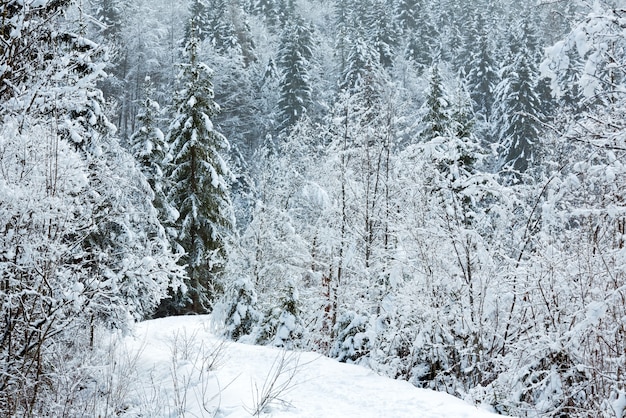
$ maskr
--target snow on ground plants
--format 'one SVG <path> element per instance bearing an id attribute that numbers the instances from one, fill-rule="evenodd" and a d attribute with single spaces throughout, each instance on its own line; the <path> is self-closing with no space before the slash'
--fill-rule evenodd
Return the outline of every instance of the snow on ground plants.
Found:
<path id="1" fill-rule="evenodd" d="M 116 343 L 118 364 L 114 387 L 125 402 L 118 408 L 120 416 L 181 417 L 248 417 L 252 416 L 271 417 L 460 417 L 475 418 L 496 416 L 446 394 L 417 388 L 406 382 L 384 378 L 363 367 L 340 363 L 314 353 L 306 352 L 297 353 L 278 349 L 223 341 L 212 332 L 210 316 L 185 316 L 148 321 L 138 324 L 133 334 Z"/>

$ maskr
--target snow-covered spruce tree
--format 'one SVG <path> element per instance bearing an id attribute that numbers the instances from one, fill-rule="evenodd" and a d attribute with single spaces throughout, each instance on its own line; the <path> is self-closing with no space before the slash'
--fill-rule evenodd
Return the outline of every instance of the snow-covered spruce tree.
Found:
<path id="1" fill-rule="evenodd" d="M 367 36 L 373 44 L 378 53 L 379 63 L 385 68 L 391 67 L 394 61 L 395 49 L 397 45 L 398 33 L 398 29 L 393 18 L 388 2 L 381 0 L 375 0 L 368 12 L 368 20 L 365 24 L 368 32 Z"/>
<path id="2" fill-rule="evenodd" d="M 355 9 L 352 5 L 351 1 L 348 0 L 344 1 L 335 1 L 333 6 L 332 23 L 335 29 L 335 42 L 333 50 L 334 50 L 338 61 L 338 69 L 340 73 L 344 73 L 349 49 L 349 34 L 352 33 L 350 28 L 351 16 Z"/>
<path id="3" fill-rule="evenodd" d="M 443 80 L 440 73 L 439 64 L 435 64 L 431 69 L 429 84 L 429 90 L 424 104 L 426 112 L 423 121 L 424 129 L 422 135 L 426 141 L 445 135 L 448 128 L 449 116 L 449 108 L 450 104 L 447 102 L 448 98 L 444 93 L 443 88 Z"/>
<path id="4" fill-rule="evenodd" d="M 401 0 L 397 3 L 396 18 L 403 33 L 410 33 L 416 30 L 420 22 L 421 15 L 423 12 L 423 0 Z"/>
<path id="5" fill-rule="evenodd" d="M 506 170 L 511 171 L 511 175 L 517 179 L 537 162 L 538 149 L 543 117 L 540 100 L 536 87 L 539 75 L 536 48 L 538 43 L 531 32 L 530 22 L 524 21 L 510 40 L 508 64 L 501 71 L 501 80 L 495 91 L 497 106 L 494 110 L 496 123 L 498 127 L 496 138 L 502 148 L 500 165 Z"/>
<path id="6" fill-rule="evenodd" d="M 279 87 L 280 91 L 280 97 L 278 102 L 279 114 L 279 131 L 286 132 L 306 113 L 311 104 L 311 96 L 312 92 L 309 75 L 310 61 L 313 55 L 312 49 L 313 47 L 312 30 L 301 17 L 294 17 L 285 27 L 281 36 L 281 42 L 279 54 L 278 66 L 282 74 Z"/>
<path id="7" fill-rule="evenodd" d="M 487 28 L 483 14 L 479 11 L 476 15 L 472 23 L 471 29 L 474 33 L 471 39 L 475 42 L 471 45 L 467 45 L 471 52 L 471 59 L 466 70 L 467 76 L 467 83 L 470 94 L 475 106 L 474 111 L 480 118 L 485 125 L 479 128 L 485 140 L 489 140 L 489 134 L 490 128 L 488 123 L 492 120 L 492 113 L 494 102 L 494 93 L 499 81 L 497 70 L 493 55 L 493 41 Z"/>
<path id="8" fill-rule="evenodd" d="M 225 53 L 229 50 L 238 47 L 239 43 L 236 32 L 236 29 L 233 23 L 232 14 L 237 12 L 236 8 L 237 6 L 225 0 L 207 0 L 208 18 L 208 24 L 205 29 L 209 31 L 207 38 L 209 42 L 218 53 Z"/>
<path id="9" fill-rule="evenodd" d="M 199 40 L 192 36 L 185 48 L 186 63 L 181 64 L 180 85 L 175 98 L 176 113 L 167 133 L 166 140 L 170 147 L 170 159 L 168 168 L 169 202 L 179 215 L 172 228 L 173 242 L 184 254 L 180 261 L 187 266 L 187 289 L 173 296 L 169 301 L 169 313 L 193 312 L 198 313 L 209 312 L 212 308 L 212 302 L 222 290 L 219 276 L 226 258 L 225 240 L 234 226 L 233 210 L 230 198 L 229 186 L 231 174 L 223 155 L 230 146 L 225 137 L 214 128 L 211 119 L 220 109 L 215 102 L 211 77 L 212 70 L 199 60 Z"/>
<path id="10" fill-rule="evenodd" d="M 401 44 L 405 58 L 409 59 L 417 68 L 420 72 L 430 67 L 434 60 L 440 60 L 441 50 L 439 28 L 436 27 L 428 2 L 413 0 L 408 0 L 399 2 L 396 19 L 398 23 L 401 35 Z"/>
<path id="11" fill-rule="evenodd" d="M 376 50 L 369 45 L 365 39 L 360 37 L 352 40 L 344 71 L 341 75 L 339 86 L 342 91 L 349 93 L 360 92 L 359 96 L 365 101 L 364 105 L 370 107 L 375 99 L 378 94 L 375 87 L 377 81 L 376 78 L 381 75 L 381 71 Z"/>
<path id="12" fill-rule="evenodd" d="M 159 213 L 161 221 L 166 225 L 172 216 L 171 209 L 168 207 L 164 182 L 164 161 L 167 153 L 164 134 L 158 126 L 162 111 L 159 105 L 152 97 L 154 93 L 154 88 L 149 76 L 145 81 L 145 96 L 142 112 L 137 117 L 139 128 L 129 139 L 129 145 L 130 151 L 139 164 L 141 170 L 154 194 L 153 203 Z"/>
<path id="13" fill-rule="evenodd" d="M 362 358 L 369 355 L 373 347 L 373 342 L 376 337 L 374 331 L 369 323 L 370 319 L 367 315 L 359 314 L 352 311 L 345 311 L 338 317 L 335 327 L 336 337 L 333 345 L 330 350 L 330 356 L 341 362 L 352 363 L 356 363 Z"/>
<path id="14" fill-rule="evenodd" d="M 185 27 L 185 34 L 184 36 L 185 48 L 192 38 L 196 38 L 200 43 L 211 36 L 212 27 L 211 24 L 211 9 L 208 3 L 209 0 L 192 0 L 189 4 L 189 17 Z"/>
<path id="15" fill-rule="evenodd" d="M 256 14 L 266 25 L 268 29 L 271 33 L 279 33 L 280 31 L 282 13 L 279 0 L 252 0 L 252 13 Z"/>

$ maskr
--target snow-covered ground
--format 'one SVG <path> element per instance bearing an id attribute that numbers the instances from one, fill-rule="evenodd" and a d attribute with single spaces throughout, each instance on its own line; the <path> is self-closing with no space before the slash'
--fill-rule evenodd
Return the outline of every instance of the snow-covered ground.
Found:
<path id="1" fill-rule="evenodd" d="M 294 353 L 271 348 L 228 342 L 224 343 L 211 332 L 211 319 L 206 316 L 187 316 L 147 321 L 139 324 L 133 336 L 125 337 L 117 346 L 118 370 L 115 386 L 125 400 L 123 416 L 176 417 L 249 417 L 253 415 L 272 417 L 416 417 L 427 418 L 452 417 L 483 418 L 496 416 L 446 394 L 415 388 L 411 384 L 382 377 L 363 367 L 339 363 L 314 353 Z"/>

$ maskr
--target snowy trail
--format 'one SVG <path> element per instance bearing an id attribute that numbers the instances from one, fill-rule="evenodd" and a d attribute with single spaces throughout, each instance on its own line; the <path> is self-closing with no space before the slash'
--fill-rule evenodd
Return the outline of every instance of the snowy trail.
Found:
<path id="1" fill-rule="evenodd" d="M 160 319 L 139 323 L 133 337 L 127 337 L 119 348 L 120 358 L 130 359 L 134 363 L 135 374 L 126 377 L 129 381 L 127 390 L 134 402 L 125 412 L 126 416 L 177 417 L 251 417 L 250 411 L 255 404 L 255 387 L 261 392 L 267 376 L 276 370 L 276 361 L 285 358 L 287 369 L 297 364 L 292 383 L 258 416 L 275 417 L 360 417 L 410 417 L 433 418 L 447 417 L 470 418 L 496 417 L 447 394 L 415 388 L 411 384 L 382 377 L 363 367 L 339 363 L 314 353 L 286 353 L 278 349 L 229 342 L 222 346 L 221 358 L 214 370 L 207 372 L 207 359 L 215 358 L 211 354 L 221 342 L 210 332 L 210 316 L 195 316 Z M 277 382 L 282 384 L 289 375 L 288 370 L 279 375 Z"/>

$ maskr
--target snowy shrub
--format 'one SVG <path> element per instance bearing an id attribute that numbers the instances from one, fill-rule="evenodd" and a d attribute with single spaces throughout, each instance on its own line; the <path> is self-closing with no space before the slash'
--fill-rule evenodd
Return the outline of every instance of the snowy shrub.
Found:
<path id="1" fill-rule="evenodd" d="M 329 355 L 341 362 L 347 362 L 351 363 L 356 362 L 363 357 L 369 355 L 375 336 L 369 326 L 369 317 L 358 314 L 352 311 L 347 311 L 340 315 L 335 326 L 336 339 Z"/>
<path id="2" fill-rule="evenodd" d="M 258 337 L 257 342 L 261 344 L 267 344 L 288 349 L 300 347 L 304 329 L 300 316 L 299 297 L 298 292 L 293 283 L 290 282 L 288 286 L 284 291 L 280 301 L 280 305 L 272 308 L 266 315 L 258 331 Z"/>
<path id="3" fill-rule="evenodd" d="M 261 320 L 262 316 L 257 307 L 257 297 L 256 292 L 252 284 L 249 280 L 244 278 L 235 281 L 227 291 L 223 299 L 222 303 L 217 305 L 213 315 L 224 325 L 224 332 L 226 337 L 236 341 L 250 335 Z"/>
<path id="4" fill-rule="evenodd" d="M 413 356 L 412 341 L 414 337 L 414 331 L 410 325 L 406 323 L 402 324 L 402 319 L 395 315 L 386 314 L 378 317 L 375 322 L 375 326 L 376 339 L 373 343 L 373 347 L 371 351 L 369 365 L 380 374 L 396 379 L 409 380 L 410 376 L 410 372 L 413 362 Z"/>
<path id="5" fill-rule="evenodd" d="M 570 416 L 581 410 L 585 409 L 585 399 L 584 388 L 588 383 L 584 368 L 565 351 L 550 351 L 526 370 L 522 377 L 520 392 L 522 402 L 533 405 L 536 410 L 543 414 L 564 414 Z"/>
<path id="6" fill-rule="evenodd" d="M 532 361 L 529 357 L 525 360 L 514 360 L 515 355 L 502 359 L 504 365 L 518 364 L 518 367 L 510 367 L 500 372 L 497 379 L 485 386 L 478 385 L 470 389 L 465 395 L 466 399 L 479 404 L 490 405 L 496 413 L 518 416 L 554 416 L 558 417 L 585 416 L 589 411 L 588 400 L 585 391 L 589 384 L 589 376 L 584 367 L 579 361 L 575 361 L 565 349 L 555 350 L 547 348 L 544 355 L 539 355 Z"/>

